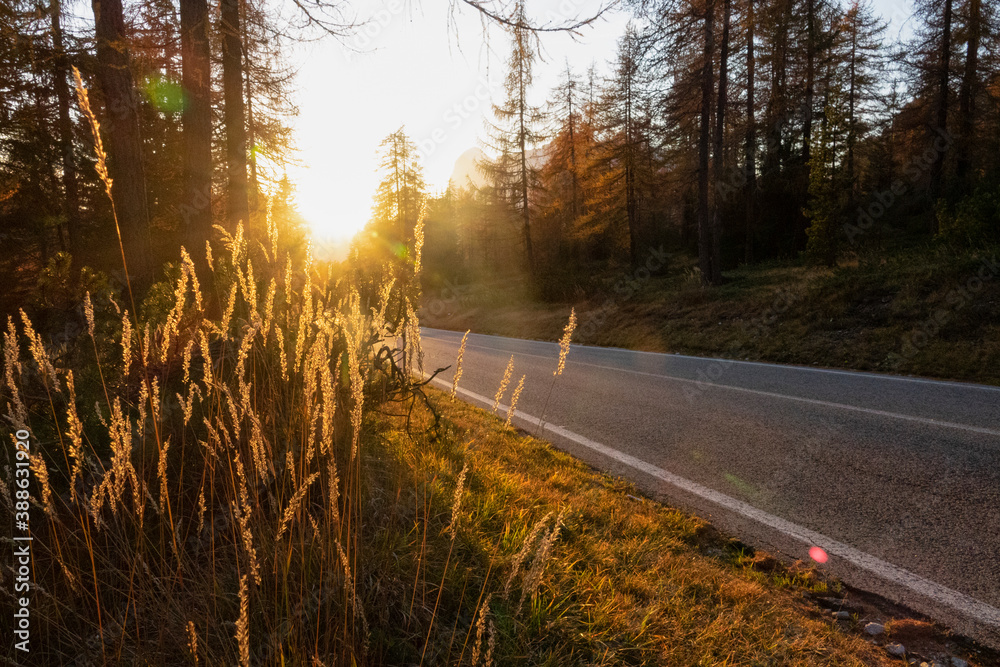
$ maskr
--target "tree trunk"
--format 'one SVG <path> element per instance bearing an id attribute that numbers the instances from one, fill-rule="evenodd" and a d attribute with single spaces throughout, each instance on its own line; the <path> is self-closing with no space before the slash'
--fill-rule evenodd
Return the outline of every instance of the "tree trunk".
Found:
<path id="1" fill-rule="evenodd" d="M 149 228 L 149 217 L 137 104 L 126 35 L 121 0 L 92 0 L 97 47 L 98 76 L 107 111 L 107 117 L 101 120 L 107 136 L 110 175 L 113 180 L 113 195 L 128 275 L 134 288 L 142 289 L 152 276 L 151 247 Z"/>
<path id="2" fill-rule="evenodd" d="M 210 66 L 209 15 L 207 0 L 180 0 L 182 67 L 182 82 L 187 101 L 182 114 L 184 171 L 184 203 L 182 213 L 186 227 L 186 240 L 188 250 L 204 280 L 208 269 L 204 246 L 211 236 L 212 222 L 211 198 L 212 160 L 211 146 L 212 128 L 210 89 Z"/>
<path id="3" fill-rule="evenodd" d="M 816 41 L 815 36 L 815 0 L 806 0 L 807 22 L 806 49 L 806 85 L 804 105 L 803 130 L 803 146 L 802 155 L 804 164 L 808 167 L 810 159 L 815 80 Z"/>
<path id="4" fill-rule="evenodd" d="M 631 71 L 626 78 L 625 121 L 625 165 L 626 213 L 629 235 L 629 255 L 630 265 L 635 268 L 638 264 L 638 234 L 637 201 L 635 183 L 636 158 L 635 153 L 635 138 L 633 134 L 632 111 L 633 97 Z"/>
<path id="5" fill-rule="evenodd" d="M 849 73 L 847 144 L 847 156 L 846 163 L 848 187 L 852 197 L 856 189 L 854 176 L 855 170 L 855 158 L 854 153 L 856 138 L 855 133 L 857 60 L 857 48 L 859 25 L 859 5 L 855 5 L 852 11 L 852 21 L 849 27 L 851 44 L 850 50 Z"/>
<path id="6" fill-rule="evenodd" d="M 717 285 L 722 283 L 721 260 L 722 215 L 718 186 L 722 181 L 724 173 L 724 136 L 727 105 L 729 38 L 731 10 L 731 0 L 723 0 L 723 24 L 720 48 L 720 69 L 714 142 L 714 181 L 716 188 L 713 206 L 712 225 L 712 282 Z"/>
<path id="7" fill-rule="evenodd" d="M 70 93 L 68 81 L 68 60 L 65 52 L 61 20 L 61 6 L 59 0 L 50 0 L 51 27 L 54 51 L 54 87 L 57 99 L 59 122 L 59 138 L 62 166 L 62 181 L 64 192 L 64 209 L 69 236 L 69 247 L 75 264 L 78 264 L 79 254 L 83 248 L 80 226 L 80 212 L 76 165 L 73 147 L 73 126 L 70 114 Z"/>
<path id="8" fill-rule="evenodd" d="M 256 128 L 253 107 L 253 92 L 249 58 L 244 58 L 246 111 L 247 115 L 247 139 L 250 177 L 249 186 L 249 209 L 252 213 L 259 209 L 259 195 L 260 191 L 256 155 Z M 248 39 L 245 19 L 244 24 L 244 45 Z"/>
<path id="9" fill-rule="evenodd" d="M 224 118 L 227 146 L 227 172 L 228 180 L 227 197 L 228 203 L 227 220 L 231 230 L 242 221 L 245 226 L 249 219 L 248 196 L 245 115 L 243 91 L 243 58 L 240 21 L 240 0 L 221 0 L 221 28 L 223 36 L 223 49 L 222 62 L 223 66 Z"/>
<path id="10" fill-rule="evenodd" d="M 783 142 L 784 125 L 788 122 L 788 105 L 786 92 L 788 49 L 788 29 L 791 12 L 791 0 L 777 0 L 780 5 L 772 48 L 771 81 L 767 107 L 765 113 L 765 120 L 767 128 L 763 169 L 763 173 L 769 177 L 778 176 L 785 166 L 786 151 Z"/>
<path id="11" fill-rule="evenodd" d="M 698 232 L 699 266 L 701 271 L 703 284 L 708 285 L 712 284 L 713 270 L 711 224 L 709 206 L 709 154 L 712 95 L 713 91 L 714 22 L 714 0 L 706 0 L 703 30 L 704 34 L 703 61 L 701 76 L 702 91 L 699 142 L 698 216 Z"/>
<path id="12" fill-rule="evenodd" d="M 520 184 L 522 204 L 522 226 L 529 272 L 534 273 L 535 267 L 530 229 L 529 190 L 529 176 L 526 153 L 526 139 L 527 135 L 526 114 L 527 99 L 526 101 L 525 63 L 523 57 L 524 52 L 520 41 L 524 36 L 518 33 L 518 48 L 521 55 L 518 66 L 518 96 L 518 137 L 520 156 Z"/>
<path id="13" fill-rule="evenodd" d="M 526 256 L 530 272 L 534 272 L 534 264 L 532 244 L 530 228 L 530 216 L 528 196 L 528 171 L 526 154 L 525 137 L 522 129 L 520 139 L 521 176 L 520 184 L 522 203 L 522 226 L 526 252 Z M 522 114 L 522 127 L 523 129 L 523 112 Z"/>
<path id="14" fill-rule="evenodd" d="M 754 0 L 748 0 L 747 36 L 746 133 L 744 147 L 744 156 L 746 180 L 745 189 L 745 227 L 746 231 L 745 244 L 745 260 L 749 265 L 753 260 L 754 206 L 754 199 L 756 195 L 756 136 L 755 113 L 755 62 L 754 47 L 755 31 Z"/>
<path id="15" fill-rule="evenodd" d="M 958 151 L 957 174 L 960 183 L 964 183 L 970 169 L 971 161 L 970 155 L 975 150 L 975 96 L 978 79 L 978 54 L 981 38 L 980 0 L 970 0 L 967 30 L 967 50 L 959 100 L 959 130 L 963 149 Z"/>
<path id="16" fill-rule="evenodd" d="M 948 101 L 948 92 L 950 69 L 951 43 L 951 30 L 953 7 L 953 0 L 944 0 L 944 23 L 943 27 L 938 78 L 938 101 L 936 117 L 936 124 L 931 134 L 932 142 L 937 139 L 938 133 L 947 133 Z M 945 151 L 937 151 L 932 167 L 931 182 L 931 195 L 936 198 L 941 196 L 942 188 L 945 157 Z M 937 233 L 937 223 L 936 216 L 931 216 L 932 233 Z"/>

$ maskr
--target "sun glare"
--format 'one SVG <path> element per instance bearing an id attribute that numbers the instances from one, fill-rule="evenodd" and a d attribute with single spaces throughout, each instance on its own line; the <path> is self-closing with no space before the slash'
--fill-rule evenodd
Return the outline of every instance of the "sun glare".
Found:
<path id="1" fill-rule="evenodd" d="M 295 198 L 299 211 L 308 224 L 316 241 L 328 241 L 347 242 L 364 227 L 370 216 L 370 193 L 365 189 L 364 179 L 355 178 L 347 180 L 334 169 L 324 169 L 320 166 L 310 166 L 295 176 L 296 188 Z"/>

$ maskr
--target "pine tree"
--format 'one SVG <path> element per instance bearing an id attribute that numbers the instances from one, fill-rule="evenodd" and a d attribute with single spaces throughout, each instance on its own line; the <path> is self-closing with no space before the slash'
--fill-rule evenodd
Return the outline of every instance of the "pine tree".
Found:
<path id="1" fill-rule="evenodd" d="M 417 160 L 417 148 L 401 127 L 383 140 L 379 147 L 380 158 L 379 167 L 381 178 L 374 197 L 371 221 L 365 229 L 377 256 L 382 260 L 396 263 L 412 261 L 410 254 L 413 244 L 415 227 L 427 194 L 421 166 Z"/>
<path id="2" fill-rule="evenodd" d="M 885 63 L 884 34 L 888 23 L 874 15 L 870 2 L 866 0 L 854 0 L 845 13 L 840 23 L 839 43 L 836 48 L 838 61 L 846 63 L 846 79 L 843 83 L 846 95 L 847 116 L 845 120 L 847 128 L 846 141 L 846 181 L 852 192 L 857 191 L 856 164 L 856 152 L 859 142 L 865 138 L 869 126 L 868 119 L 874 115 L 881 92 L 878 74 Z"/>
<path id="3" fill-rule="evenodd" d="M 488 137 L 486 145 L 497 157 L 484 161 L 478 166 L 496 191 L 506 197 L 508 202 L 520 215 L 522 236 L 528 269 L 533 272 L 535 268 L 531 226 L 531 196 L 539 182 L 539 171 L 530 154 L 546 137 L 540 129 L 546 117 L 541 108 L 528 102 L 528 93 L 532 83 L 532 69 L 536 56 L 536 35 L 527 28 L 523 2 L 518 2 L 515 22 L 510 29 L 512 42 L 507 74 L 504 83 L 505 101 L 491 105 L 495 121 L 487 125 Z"/>
<path id="4" fill-rule="evenodd" d="M 803 214 L 812 222 L 807 230 L 807 241 L 806 254 L 815 261 L 820 261 L 831 267 L 836 265 L 838 246 L 837 242 L 846 191 L 843 181 L 843 166 L 844 136 L 849 134 L 849 128 L 841 111 L 842 102 L 838 96 L 828 96 L 818 134 L 814 135 L 809 166 L 809 204 Z"/>

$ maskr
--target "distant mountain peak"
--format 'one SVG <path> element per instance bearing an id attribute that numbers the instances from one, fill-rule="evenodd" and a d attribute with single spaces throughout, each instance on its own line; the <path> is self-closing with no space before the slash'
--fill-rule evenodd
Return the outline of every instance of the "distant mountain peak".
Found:
<path id="1" fill-rule="evenodd" d="M 452 185 L 456 188 L 467 188 L 471 186 L 478 188 L 486 186 L 486 180 L 477 167 L 477 163 L 489 157 L 480 147 L 474 147 L 465 151 L 457 158 L 450 178 Z M 548 156 L 547 151 L 550 146 L 546 145 L 527 150 L 527 159 L 530 166 L 536 168 L 543 166 Z"/>
<path id="2" fill-rule="evenodd" d="M 485 180 L 476 165 L 480 161 L 487 157 L 480 147 L 474 147 L 465 151 L 456 159 L 450 179 L 453 186 L 457 188 L 481 187 L 485 184 Z"/>

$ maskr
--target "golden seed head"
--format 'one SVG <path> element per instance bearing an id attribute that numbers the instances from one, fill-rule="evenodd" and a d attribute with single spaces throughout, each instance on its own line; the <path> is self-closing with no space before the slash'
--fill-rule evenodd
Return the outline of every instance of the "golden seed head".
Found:
<path id="1" fill-rule="evenodd" d="M 505 427 L 505 429 L 510 427 L 519 397 L 522 392 L 526 375 L 523 374 L 512 395 L 510 407 L 507 412 Z"/>
<path id="2" fill-rule="evenodd" d="M 239 596 L 240 606 L 240 614 L 236 624 L 236 638 L 238 642 L 240 657 L 240 662 L 242 667 L 248 667 L 250 663 L 249 642 L 249 608 L 247 575 L 242 575 L 240 582 Z"/>
<path id="3" fill-rule="evenodd" d="M 89 334 L 93 339 L 95 332 L 94 311 L 89 290 L 87 291 L 84 298 L 84 310 Z"/>
<path id="4" fill-rule="evenodd" d="M 463 336 L 460 346 L 457 359 L 456 370 L 453 379 L 451 394 L 452 398 L 456 397 L 458 384 L 463 372 L 463 359 L 468 337 L 471 330 L 467 330 Z"/>
<path id="5" fill-rule="evenodd" d="M 513 354 L 511 356 L 500 385 L 496 394 L 494 403 L 492 409 L 493 414 L 497 413 L 499 408 L 500 402 L 510 382 L 514 365 Z"/>
<path id="6" fill-rule="evenodd" d="M 457 533 L 458 521 L 460 516 L 461 504 L 468 467 L 468 463 L 466 460 L 457 481 L 453 499 L 451 522 L 448 529 L 452 540 L 456 539 Z"/>
<path id="7" fill-rule="evenodd" d="M 132 361 L 131 349 L 132 331 L 132 326 L 128 311 L 124 311 L 122 318 L 122 331 L 121 342 L 123 353 L 123 372 L 126 377 L 128 376 Z"/>
<path id="8" fill-rule="evenodd" d="M 73 70 L 77 99 L 82 111 L 89 122 L 95 145 L 95 153 L 97 160 L 95 170 L 103 183 L 108 197 L 112 198 L 112 181 L 107 168 L 107 156 L 104 150 L 100 134 L 100 124 L 90 105 L 88 92 L 82 80 L 79 70 L 73 65 Z"/>
<path id="9" fill-rule="evenodd" d="M 198 653 L 198 639 L 194 622 L 188 621 L 187 625 L 188 643 L 188 649 L 194 661 L 195 665 L 198 665 L 199 660 Z"/>
<path id="10" fill-rule="evenodd" d="M 565 367 L 566 358 L 569 352 L 572 335 L 576 327 L 577 321 L 575 314 L 575 308 L 572 308 L 569 320 L 564 330 L 563 335 L 559 341 L 560 349 L 559 359 L 557 368 L 554 372 L 555 376 L 561 375 Z"/>

